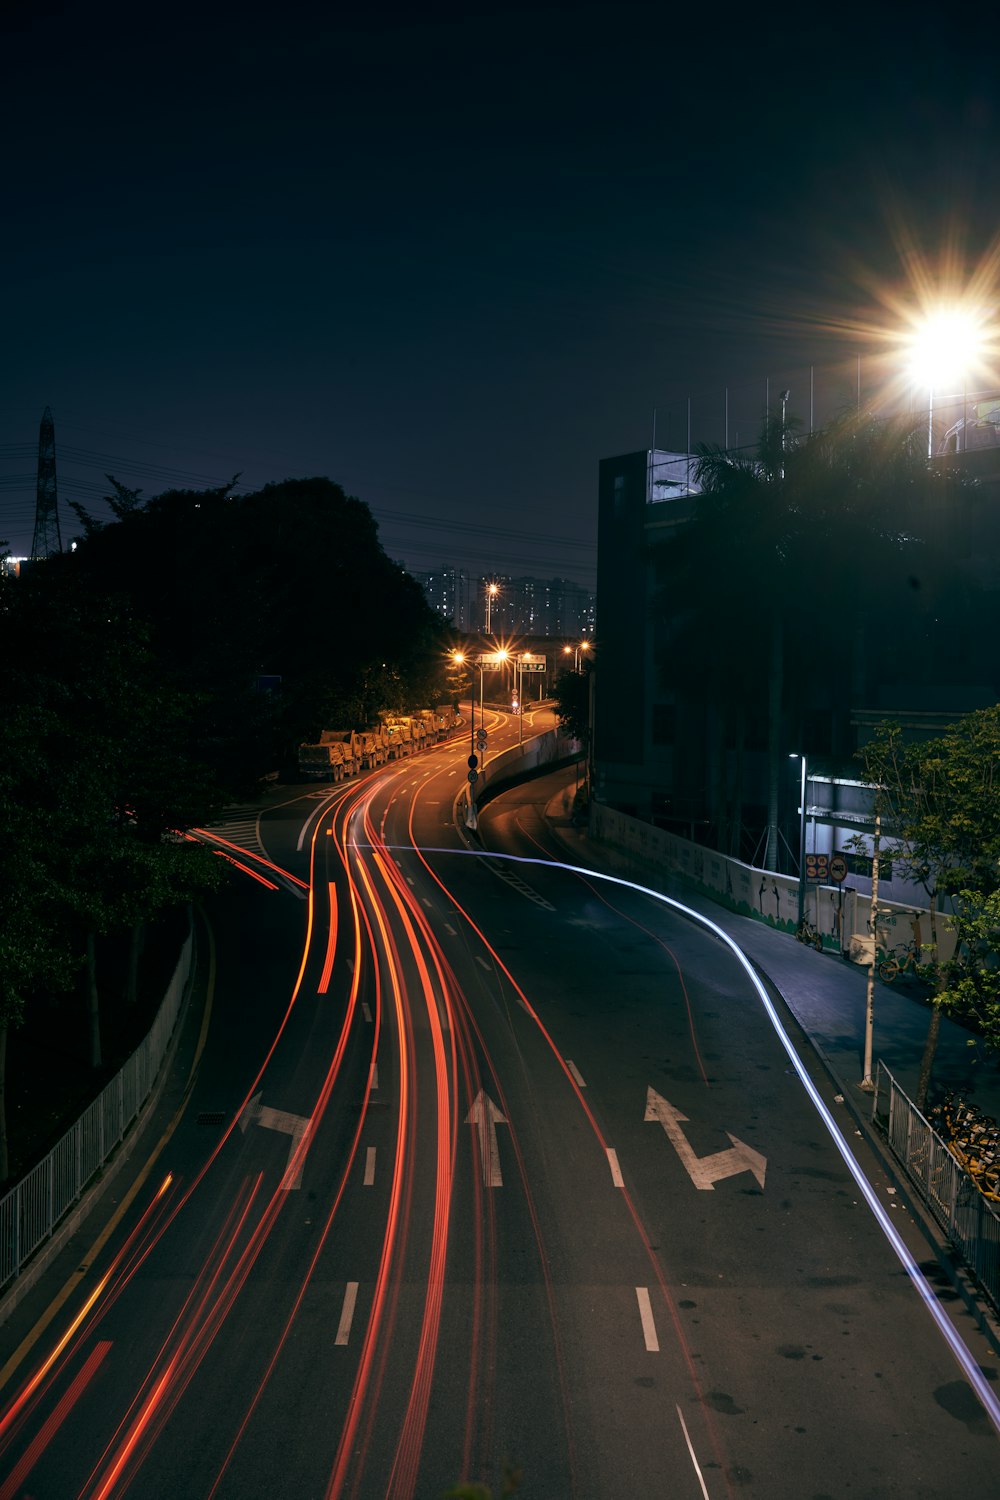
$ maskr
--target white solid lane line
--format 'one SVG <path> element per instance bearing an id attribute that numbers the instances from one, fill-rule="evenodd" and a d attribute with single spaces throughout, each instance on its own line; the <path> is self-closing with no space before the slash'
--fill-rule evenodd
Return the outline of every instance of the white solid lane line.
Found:
<path id="1" fill-rule="evenodd" d="M 607 1148 L 607 1153 L 613 1181 L 614 1185 L 619 1188 L 623 1188 L 624 1184 L 619 1164 L 616 1150 L 612 1148 Z"/>
<path id="2" fill-rule="evenodd" d="M 364 1176 L 364 1186 L 370 1186 L 374 1184 L 375 1175 L 376 1147 L 367 1147 L 366 1162 Z"/>
<path id="3" fill-rule="evenodd" d="M 347 1282 L 343 1306 L 340 1320 L 335 1340 L 336 1345 L 347 1345 L 349 1338 L 359 1286 L 359 1282 Z"/>
<path id="4" fill-rule="evenodd" d="M 636 1291 L 646 1348 L 648 1352 L 659 1352 L 659 1344 L 652 1312 L 648 1288 L 637 1286 Z"/>

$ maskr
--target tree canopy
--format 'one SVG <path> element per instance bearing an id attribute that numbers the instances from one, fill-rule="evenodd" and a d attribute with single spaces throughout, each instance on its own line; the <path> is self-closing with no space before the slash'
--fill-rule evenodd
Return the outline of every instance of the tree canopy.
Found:
<path id="1" fill-rule="evenodd" d="M 363 728 L 386 710 L 432 705 L 441 699 L 445 677 L 444 630 L 416 582 L 383 552 L 369 508 L 327 479 L 288 480 L 238 498 L 230 485 L 203 492 L 170 491 L 145 502 L 112 479 L 112 521 L 99 525 L 79 509 L 84 534 L 75 550 L 27 566 L 19 579 L 0 578 L 0 806 L 6 839 L 0 889 L 5 921 L 0 932 L 0 1031 L 17 1024 L 35 994 L 68 988 L 86 968 L 92 992 L 93 935 L 135 928 L 166 907 L 217 885 L 223 862 L 177 835 L 213 819 L 228 804 L 257 794 L 264 775 L 292 760 L 295 745 L 326 727 Z M 101 1061 L 95 997 L 91 996 L 91 1060 Z M 0 1118 L 0 1178 L 7 1171 Z"/>

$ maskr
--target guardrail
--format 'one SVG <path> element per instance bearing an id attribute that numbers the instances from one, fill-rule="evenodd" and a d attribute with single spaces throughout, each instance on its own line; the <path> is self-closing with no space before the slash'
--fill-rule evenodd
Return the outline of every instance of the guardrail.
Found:
<path id="1" fill-rule="evenodd" d="M 880 1061 L 877 1066 L 872 1114 L 873 1123 L 883 1131 L 891 1149 L 963 1261 L 995 1308 L 1000 1311 L 1000 1217 L 936 1132 Z"/>
<path id="2" fill-rule="evenodd" d="M 133 1054 L 53 1149 L 0 1201 L 0 1292 L 16 1279 L 28 1259 L 47 1238 L 120 1143 L 152 1091 L 179 1015 L 192 966 L 193 928 L 188 932 L 177 964 L 150 1031 Z"/>

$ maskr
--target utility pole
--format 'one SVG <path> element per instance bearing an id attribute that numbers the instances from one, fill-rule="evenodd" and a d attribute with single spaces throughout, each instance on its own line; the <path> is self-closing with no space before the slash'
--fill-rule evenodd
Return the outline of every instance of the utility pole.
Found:
<path id="1" fill-rule="evenodd" d="M 57 504 L 54 423 L 50 407 L 46 406 L 40 423 L 37 472 L 35 521 L 31 553 L 32 560 L 44 559 L 62 551 Z"/>
<path id="2" fill-rule="evenodd" d="M 866 1092 L 874 1092 L 875 1085 L 872 1075 L 874 1010 L 874 983 L 877 954 L 878 881 L 880 838 L 880 812 L 876 809 L 873 842 L 872 885 L 870 919 L 872 947 L 867 979 L 866 996 L 866 1013 L 863 1076 L 859 1087 Z"/>

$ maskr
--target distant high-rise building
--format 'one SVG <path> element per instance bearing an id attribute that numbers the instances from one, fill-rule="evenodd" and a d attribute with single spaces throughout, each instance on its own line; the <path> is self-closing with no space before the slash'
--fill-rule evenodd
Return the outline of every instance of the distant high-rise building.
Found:
<path id="1" fill-rule="evenodd" d="M 488 617 L 490 635 L 506 639 L 520 636 L 593 639 L 595 630 L 596 597 L 593 591 L 564 579 L 542 579 L 504 575 L 482 575 L 474 579 L 464 570 L 451 567 L 442 567 L 436 570 L 414 574 L 432 607 L 462 631 L 486 634 Z"/>
<path id="2" fill-rule="evenodd" d="M 431 607 L 459 630 L 466 631 L 475 627 L 475 622 L 469 622 L 469 577 L 466 570 L 443 566 L 438 569 L 413 575 L 421 585 Z"/>
<path id="3" fill-rule="evenodd" d="M 541 579 L 530 577 L 497 576 L 491 579 L 480 577 L 473 593 L 481 602 L 489 585 L 495 582 L 498 591 L 490 603 L 491 633 L 496 636 L 571 637 L 594 637 L 595 594 L 579 585 L 561 578 Z"/>

